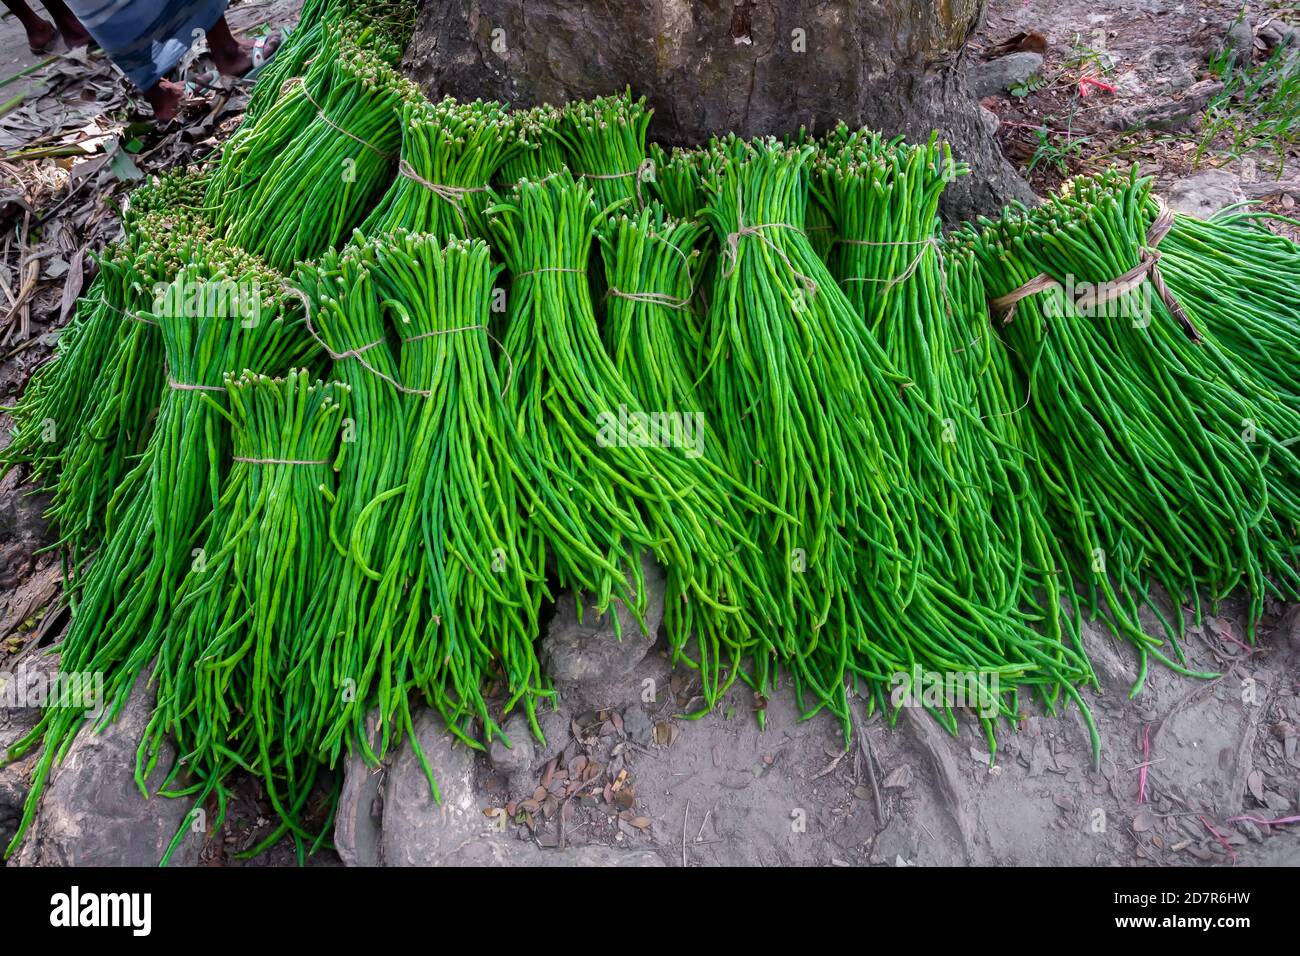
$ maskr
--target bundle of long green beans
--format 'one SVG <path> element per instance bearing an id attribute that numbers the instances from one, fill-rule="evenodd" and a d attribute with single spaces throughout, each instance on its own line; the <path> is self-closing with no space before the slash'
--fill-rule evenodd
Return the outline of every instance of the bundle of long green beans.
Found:
<path id="1" fill-rule="evenodd" d="M 559 134 L 562 112 L 556 107 L 544 104 L 533 108 L 512 111 L 510 115 L 512 128 L 517 138 L 513 148 L 506 152 L 497 175 L 498 182 L 508 187 L 523 179 L 539 179 L 565 168 L 565 150 Z"/>
<path id="2" fill-rule="evenodd" d="M 349 387 L 348 410 L 334 467 L 338 476 L 328 527 L 330 544 L 337 554 L 306 618 L 315 624 L 307 630 L 299 668 L 292 674 L 284 694 L 303 703 L 293 711 L 295 736 L 315 741 L 322 758 L 334 764 L 344 747 L 356 747 L 375 760 L 363 722 L 373 700 L 354 692 L 376 665 L 372 652 L 376 642 L 366 624 L 381 584 L 376 569 L 382 569 L 392 526 L 400 513 L 408 447 L 398 369 L 369 265 L 357 241 L 340 253 L 327 253 L 316 266 L 303 266 L 295 276 L 313 331 L 333 358 L 332 376 Z"/>
<path id="3" fill-rule="evenodd" d="M 709 391 L 700 385 L 703 330 L 692 309 L 700 251 L 707 227 L 701 222 L 672 218 L 655 202 L 636 215 L 618 214 L 597 224 L 607 285 L 602 334 L 615 367 L 643 408 L 676 411 L 693 409 L 708 416 Z"/>
<path id="4" fill-rule="evenodd" d="M 709 462 L 695 454 L 699 438 L 668 410 L 644 409 L 605 351 L 596 323 L 587 282 L 588 255 L 598 214 L 590 188 L 563 172 L 539 182 L 519 182 L 508 199 L 491 208 L 491 225 L 513 277 L 506 349 L 515 373 L 507 392 L 538 474 L 528 504 L 540 524 L 562 585 L 589 595 L 598 613 L 604 613 L 612 599 L 622 600 L 642 628 L 645 603 L 640 553 L 652 551 L 662 565 L 680 575 L 681 598 L 700 604 L 699 613 L 717 614 L 719 627 L 733 626 L 741 636 L 762 621 L 770 603 L 762 582 L 749 575 L 743 512 L 762 503 L 746 488 L 738 486 L 726 495 Z M 675 645 L 684 644 L 689 634 L 668 635 Z"/>
<path id="5" fill-rule="evenodd" d="M 74 572 L 102 539 L 111 500 L 145 448 L 166 385 L 162 340 L 155 320 L 148 317 L 157 307 L 157 297 L 177 273 L 196 256 L 201 256 L 211 233 L 193 213 L 152 212 L 132 220 L 129 258 L 107 269 L 104 279 L 115 287 L 109 298 L 121 306 L 104 304 L 115 332 L 88 390 L 85 407 L 62 454 L 49 517 L 58 529 L 57 546 L 68 548 Z"/>
<path id="6" fill-rule="evenodd" d="M 407 97 L 403 109 L 401 153 L 397 177 L 379 204 L 360 227 L 363 234 L 376 236 L 404 229 L 443 238 L 484 238 L 486 233 L 483 211 L 491 201 L 489 182 L 512 149 L 517 148 L 510 115 L 500 103 L 479 101 L 461 103 L 449 97 L 433 105 L 418 97 Z"/>
<path id="7" fill-rule="evenodd" d="M 1019 609 L 1039 629 L 1052 636 L 1062 635 L 1083 654 L 1079 625 L 1079 609 L 1070 572 L 1071 565 L 1053 526 L 1037 476 L 1036 456 L 1041 453 L 1034 440 L 1023 379 L 1017 374 L 1012 358 L 988 320 L 988 297 L 980 267 L 971 245 L 958 237 L 947 237 L 940 250 L 945 287 L 944 310 L 952 332 L 954 360 L 971 385 L 974 412 L 994 441 L 983 450 L 991 458 L 988 466 L 1006 482 L 1006 490 L 989 501 L 996 526 L 1011 532 L 1004 535 L 1018 551 L 1018 562 L 1010 569 L 1012 588 L 1019 591 Z"/>
<path id="8" fill-rule="evenodd" d="M 102 673 L 108 707 L 100 723 L 115 717 L 136 679 L 153 658 L 166 627 L 174 591 L 201 553 L 205 520 L 217 503 L 228 462 L 229 437 L 225 425 L 223 374 L 230 369 L 256 366 L 276 371 L 301 364 L 313 350 L 301 329 L 301 316 L 282 307 L 281 278 L 252 257 L 215 240 L 197 251 L 195 260 L 180 271 L 147 317 L 158 324 L 166 357 L 167 385 L 152 434 L 140 459 L 120 483 L 108 505 L 104 541 L 82 582 L 81 597 L 60 648 L 62 669 L 70 673 Z M 11 752 L 14 757 L 45 741 L 14 847 L 31 821 L 52 764 L 63 756 L 84 719 L 84 712 L 53 708 Z"/>
<path id="9" fill-rule="evenodd" d="M 703 329 L 692 307 L 698 248 L 707 228 L 702 222 L 687 222 L 670 218 L 656 202 L 634 216 L 619 214 L 597 224 L 606 281 L 604 340 L 615 369 L 642 410 L 648 410 L 668 421 L 693 425 L 695 442 L 691 452 L 703 465 L 696 480 L 707 484 L 710 496 L 718 498 L 748 493 L 728 476 L 726 461 L 706 425 L 716 419 L 709 392 L 702 384 Z M 740 619 L 693 599 L 678 567 L 668 567 L 664 625 L 675 659 L 699 671 L 707 711 L 739 676 L 742 657 L 758 642 L 752 625 L 770 622 L 775 612 L 767 605 Z M 761 581 L 765 572 L 761 558 L 748 548 L 730 557 L 752 579 Z M 692 637 L 697 650 L 686 647 Z"/>
<path id="10" fill-rule="evenodd" d="M 875 135 L 843 138 L 841 147 L 821 152 L 815 170 L 818 191 L 835 230 L 828 266 L 868 331 L 878 341 L 892 365 L 908 376 L 910 395 L 919 395 L 936 414 L 928 434 L 898 433 L 898 449 L 921 513 L 927 567 L 966 597 L 1010 613 L 1029 601 L 1055 569 L 1048 567 L 1026 576 L 1021 546 L 1025 533 L 1036 535 L 1038 530 L 1022 528 L 1015 496 L 1024 481 L 1009 474 L 997 440 L 981 419 L 969 370 L 959 356 L 969 330 L 958 328 L 948 300 L 938 239 L 938 201 L 951 172 L 956 169 L 947 146 L 933 137 L 928 144 L 915 146 L 885 145 Z"/>
<path id="11" fill-rule="evenodd" d="M 206 209 L 217 228 L 224 230 L 253 210 L 251 192 L 289 146 L 321 113 L 320 107 L 338 75 L 335 64 L 345 43 L 364 48 L 373 59 L 394 63 L 399 52 L 371 27 L 345 21 L 327 21 L 322 25 L 311 56 L 304 62 L 304 74 L 289 77 L 276 89 L 274 102 L 258 115 L 243 123 L 223 148 L 220 162 L 211 175 L 206 195 Z"/>
<path id="12" fill-rule="evenodd" d="M 330 30 L 324 48 L 300 83 L 278 101 L 226 157 L 208 192 L 209 209 L 221 236 L 264 259 L 283 271 L 339 245 L 352 231 L 390 181 L 400 140 L 403 103 L 419 99 L 418 90 L 364 44 Z"/>
<path id="13" fill-rule="evenodd" d="M 689 220 L 697 217 L 706 200 L 702 185 L 708 153 L 704 150 L 673 147 L 671 151 L 665 151 L 658 143 L 652 143 L 648 148 L 649 159 L 654 165 L 654 178 L 649 185 L 649 190 L 663 205 L 669 214 L 675 218 Z"/>
<path id="14" fill-rule="evenodd" d="M 603 208 L 621 200 L 643 199 L 643 181 L 649 172 L 646 163 L 646 138 L 652 114 L 644 97 L 636 100 L 627 92 L 585 101 L 570 102 L 564 109 L 559 134 L 566 151 L 568 167 L 576 177 L 585 179 L 594 192 L 596 202 Z"/>
<path id="15" fill-rule="evenodd" d="M 848 732 L 850 717 L 846 686 L 853 677 L 864 680 L 874 702 L 883 700 L 884 688 L 915 663 L 939 671 L 999 675 L 998 708 L 1013 714 L 1016 686 L 1038 690 L 1050 704 L 1060 689 L 1077 698 L 1073 684 L 1091 673 L 1081 653 L 1003 612 L 964 597 L 923 565 L 927 527 L 908 477 L 901 436 L 906 434 L 919 457 L 938 458 L 930 442 L 936 413 L 893 366 L 838 288 L 802 232 L 811 146 L 787 148 L 773 141 L 722 144 L 727 156 L 709 185 L 713 198 L 706 212 L 724 248 L 709 323 L 711 381 L 722 417 L 720 429 L 734 472 L 791 517 L 750 526 L 775 565 L 773 579 L 785 615 L 747 679 L 766 696 L 779 666 L 789 669 L 799 695 L 813 694 L 812 713 L 825 708 L 838 716 Z M 955 729 L 956 715 L 946 706 L 935 716 Z"/>
<path id="16" fill-rule="evenodd" d="M 189 170 L 163 176 L 141 187 L 132 196 L 124 221 L 126 237 L 97 257 L 98 272 L 78 304 L 71 323 L 59 333 L 54 356 L 32 375 L 18 404 L 9 410 L 14 419 L 11 442 L 0 451 L 0 477 L 20 462 L 29 465 L 28 481 L 38 485 L 59 474 L 69 447 L 84 435 L 83 418 L 102 410 L 105 404 L 118 405 L 120 393 L 103 394 L 102 381 L 117 354 L 115 343 L 124 326 L 122 320 L 152 300 L 154 282 L 168 281 L 187 254 L 187 242 L 204 231 L 200 222 L 183 208 L 200 203 L 205 181 Z M 100 442 L 112 440 L 100 430 Z"/>
<path id="17" fill-rule="evenodd" d="M 346 21 L 357 34 L 367 28 L 376 29 L 383 42 L 375 45 L 379 53 L 392 65 L 397 63 L 411 33 L 417 7 L 413 4 L 394 3 L 389 0 L 305 0 L 296 26 L 288 32 L 270 60 L 259 72 L 248 102 L 240 132 L 246 130 L 274 105 L 292 79 L 303 75 L 313 60 L 321 55 L 326 31 L 333 25 Z"/>
<path id="18" fill-rule="evenodd" d="M 54 356 L 34 372 L 15 407 L 3 409 L 12 415 L 11 440 L 0 452 L 0 474 L 6 474 L 21 462 L 29 466 L 29 480 L 39 485 L 57 474 L 61 454 L 87 406 L 87 398 L 109 350 L 117 323 L 114 311 L 120 305 L 122 284 L 117 278 L 130 272 L 131 257 L 123 244 L 109 247 L 97 258 L 98 273 L 85 294 L 78 300 L 73 321 L 59 333 Z"/>
<path id="19" fill-rule="evenodd" d="M 1149 277 L 1134 287 L 1117 282 L 1141 263 L 1155 213 L 1147 182 L 1134 174 L 1074 180 L 1068 191 L 1032 213 L 969 229 L 968 238 L 980 257 L 989 294 L 996 300 L 1043 274 L 1058 283 L 999 310 L 1004 335 L 1025 380 L 1035 432 L 1039 485 L 1050 504 L 1053 527 L 1069 544 L 1076 583 L 1086 584 L 1093 612 L 1103 605 L 1116 629 L 1138 645 L 1143 677 L 1148 656 L 1177 667 L 1158 638 L 1142 633 L 1138 611 L 1149 604 L 1173 641 L 1173 656 L 1181 660 L 1182 611 L 1176 607 L 1172 619 L 1152 603 L 1151 586 L 1158 583 L 1176 601 L 1188 598 L 1199 621 L 1202 593 L 1215 602 L 1240 585 L 1252 596 L 1247 623 L 1257 621 L 1265 593 L 1296 593 L 1296 457 L 1283 442 L 1300 431 L 1293 412 L 1218 345 L 1209 331 L 1188 329 L 1153 291 Z"/>
<path id="20" fill-rule="evenodd" d="M 400 531 L 389 550 L 382 584 L 417 581 L 411 595 L 423 594 L 424 610 L 408 648 L 391 656 L 389 687 L 418 689 L 465 741 L 476 746 L 475 722 L 488 740 L 500 733 L 497 719 L 521 703 L 539 737 L 534 715 L 536 701 L 550 694 L 533 648 L 544 590 L 542 536 L 525 520 L 523 482 L 533 479 L 524 459 L 523 443 L 503 397 L 514 371 L 506 354 L 498 374 L 498 345 L 487 330 L 498 266 L 492 266 L 488 245 L 481 241 L 453 241 L 443 247 L 438 237 L 400 232 L 365 247 L 379 297 L 391 313 L 401 341 L 401 380 L 407 392 L 407 438 L 411 449 L 404 478 L 405 492 L 395 524 Z M 490 712 L 484 690 L 490 679 L 498 681 L 507 698 L 497 713 Z M 380 605 L 375 609 L 387 620 L 393 609 Z"/>
<path id="21" fill-rule="evenodd" d="M 313 740 L 303 740 L 294 732 L 303 712 L 316 702 L 289 692 L 305 662 L 308 612 L 321 586 L 329 580 L 328 500 L 333 484 L 331 468 L 346 398 L 346 386 L 315 382 L 306 371 L 291 371 L 282 379 L 247 373 L 226 376 L 233 454 L 221 493 L 203 530 L 203 563 L 194 565 L 178 591 L 153 672 L 158 701 L 137 754 L 136 783 L 144 790 L 170 735 L 180 754 L 161 789 L 167 796 L 194 796 L 198 806 L 215 793 L 219 809 L 212 825 L 220 828 L 227 806 L 226 778 L 241 767 L 255 772 L 281 822 L 249 856 L 290 834 L 302 857 L 305 842 L 315 850 L 330 832 L 310 833 L 300 819 L 321 766 Z M 168 850 L 168 857 L 188 830 L 188 819 Z"/>
<path id="22" fill-rule="evenodd" d="M 1159 245 L 1161 271 L 1169 288 L 1199 329 L 1203 329 L 1291 407 L 1300 409 L 1300 294 L 1300 261 L 1295 242 L 1262 229 L 1259 213 L 1238 211 L 1207 221 L 1176 214 L 1172 229 Z"/>

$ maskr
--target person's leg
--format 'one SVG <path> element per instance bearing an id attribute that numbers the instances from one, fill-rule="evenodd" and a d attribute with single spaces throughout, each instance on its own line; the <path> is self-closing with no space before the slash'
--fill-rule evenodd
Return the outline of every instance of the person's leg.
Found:
<path id="1" fill-rule="evenodd" d="M 55 29 L 37 14 L 22 0 L 4 0 L 4 4 L 22 25 L 26 33 L 29 46 L 36 51 L 42 51 L 53 42 L 55 35 Z"/>
<path id="2" fill-rule="evenodd" d="M 252 67 L 251 48 L 251 41 L 241 42 L 235 38 L 230 29 L 224 14 L 207 33 L 208 48 L 215 66 L 222 74 L 236 76 L 246 73 Z"/>
<path id="3" fill-rule="evenodd" d="M 56 25 L 66 44 L 70 47 L 75 47 L 87 45 L 91 42 L 91 37 L 63 0 L 42 0 L 43 5 L 53 18 Z"/>
<path id="4" fill-rule="evenodd" d="M 143 91 L 144 98 L 153 108 L 157 123 L 164 123 L 174 118 L 178 110 L 185 91 L 183 85 L 163 79 L 158 81 L 155 85 Z"/>

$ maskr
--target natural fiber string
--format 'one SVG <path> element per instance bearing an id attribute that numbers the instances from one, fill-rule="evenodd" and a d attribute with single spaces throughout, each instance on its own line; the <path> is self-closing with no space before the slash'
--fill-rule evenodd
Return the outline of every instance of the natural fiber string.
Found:
<path id="1" fill-rule="evenodd" d="M 506 382 L 500 395 L 504 396 L 509 390 L 513 377 L 514 366 L 512 357 L 505 348 L 504 344 L 493 335 L 483 323 L 440 330 L 433 330 L 400 340 L 405 344 L 427 338 L 466 331 L 481 330 L 500 350 L 508 365 Z"/>
<path id="2" fill-rule="evenodd" d="M 168 385 L 171 389 L 185 391 L 196 391 L 227 392 L 224 387 L 177 382 L 169 376 L 167 382 Z"/>
<path id="3" fill-rule="evenodd" d="M 936 237 L 931 236 L 921 240 L 912 240 L 892 242 L 884 242 L 844 239 L 837 239 L 833 241 L 848 245 L 880 247 L 887 246 L 906 246 L 921 245 L 921 249 L 902 273 L 889 279 L 868 277 L 845 277 L 841 282 L 885 283 L 884 291 L 888 292 L 896 285 L 910 278 L 915 272 L 926 253 L 928 247 L 933 247 L 939 255 L 940 273 L 946 289 L 946 277 L 941 252 L 941 241 Z"/>
<path id="4" fill-rule="evenodd" d="M 644 207 L 645 203 L 643 197 L 641 187 L 644 175 L 648 171 L 653 173 L 655 166 L 653 159 L 646 158 L 634 171 L 610 174 L 579 173 L 580 178 L 603 180 L 610 180 L 636 176 L 635 193 L 639 205 Z"/>
<path id="5" fill-rule="evenodd" d="M 455 210 L 461 222 L 462 228 L 468 237 L 470 227 L 462 205 L 464 196 L 471 193 L 489 191 L 487 186 L 464 187 L 433 183 L 421 177 L 405 158 L 399 160 L 398 171 L 400 175 L 421 185 L 449 203 Z"/>
<path id="6" fill-rule="evenodd" d="M 126 318 L 145 324 L 161 328 L 160 323 L 156 320 L 139 313 L 123 310 L 101 299 L 99 303 L 120 315 Z"/>
<path id="7" fill-rule="evenodd" d="M 332 360 L 339 361 L 350 358 L 354 359 L 367 371 L 389 384 L 399 392 L 426 398 L 434 394 L 433 390 L 416 389 L 405 386 L 396 379 L 371 365 L 361 356 L 365 351 L 383 344 L 383 340 L 378 340 L 359 347 L 341 352 L 335 352 L 317 331 L 311 321 L 311 305 L 309 297 L 301 290 L 291 285 L 285 284 L 281 287 L 287 292 L 294 295 L 303 303 L 305 325 L 310 335 L 322 348 Z M 502 397 L 508 390 L 513 374 L 514 362 L 503 344 L 482 326 L 468 326 L 455 329 L 429 333 L 415 338 L 482 327 L 489 339 L 499 347 L 509 366 L 507 381 L 502 391 Z"/>
<path id="8" fill-rule="evenodd" d="M 724 240 L 724 254 L 731 261 L 721 274 L 725 278 L 730 278 L 738 265 L 739 239 L 745 236 L 755 236 L 771 248 L 784 262 L 798 281 L 804 285 L 810 298 L 815 297 L 817 289 L 815 280 L 799 272 L 784 251 L 763 234 L 762 230 L 772 228 L 782 228 L 802 230 L 788 223 L 772 223 L 745 225 L 743 218 L 743 203 L 739 187 L 737 193 L 737 229 L 726 236 Z"/>
<path id="9" fill-rule="evenodd" d="M 558 272 L 581 273 L 585 274 L 588 270 L 568 267 L 542 267 L 513 274 L 514 278 L 519 278 L 545 272 Z"/>
<path id="10" fill-rule="evenodd" d="M 659 305 L 669 309 L 680 310 L 686 308 L 690 301 L 690 297 L 682 298 L 665 293 L 653 291 L 645 292 L 625 292 L 611 285 L 606 293 L 607 297 L 612 296 L 629 300 Z"/>
<path id="11" fill-rule="evenodd" d="M 232 461 L 254 464 L 293 465 L 325 465 L 330 464 L 330 460 L 307 460 L 262 458 L 262 459 L 239 456 L 233 456 Z"/>
<path id="12" fill-rule="evenodd" d="M 316 108 L 318 118 L 322 119 L 327 125 L 369 149 L 377 155 L 387 161 L 391 161 L 395 157 L 391 154 L 384 152 L 377 147 L 334 122 L 331 118 L 326 115 L 323 109 L 310 94 L 305 83 L 301 83 L 301 78 L 293 78 L 299 81 L 304 96 L 312 106 Z M 291 85 L 292 81 L 287 85 Z"/>
<path id="13" fill-rule="evenodd" d="M 671 249 L 680 257 L 683 262 L 687 277 L 687 281 L 693 296 L 695 289 L 695 284 L 691 266 L 690 258 L 675 244 L 657 233 L 652 232 L 648 234 L 652 238 L 658 240 Z M 693 220 L 690 222 L 697 222 Z"/>
<path id="14" fill-rule="evenodd" d="M 1164 281 L 1159 269 L 1160 254 L 1157 247 L 1175 223 L 1174 214 L 1159 196 L 1153 196 L 1157 209 L 1157 216 L 1147 231 L 1145 243 L 1140 251 L 1138 264 L 1115 279 L 1095 288 L 1093 292 L 1076 297 L 1073 304 L 1081 310 L 1091 310 L 1136 289 L 1148 277 L 1158 296 L 1193 343 L 1201 343 L 1202 337 Z M 1061 289 L 1062 285 L 1046 273 L 1041 273 L 1005 295 L 991 300 L 990 306 L 992 313 L 1002 315 L 1002 324 L 1006 325 L 1014 318 L 1016 305 L 1021 299 L 1051 288 Z"/>

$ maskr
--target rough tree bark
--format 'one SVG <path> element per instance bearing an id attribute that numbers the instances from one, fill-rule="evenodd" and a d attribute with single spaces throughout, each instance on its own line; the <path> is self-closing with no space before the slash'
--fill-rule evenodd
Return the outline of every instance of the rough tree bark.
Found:
<path id="1" fill-rule="evenodd" d="M 733 0 L 426 0 L 405 60 L 407 69 L 429 95 L 499 99 L 521 107 L 605 94 L 627 87 L 647 96 L 655 112 L 650 136 L 664 144 L 694 144 L 731 130 L 744 136 L 788 133 L 805 124 L 818 133 L 840 120 L 922 140 L 936 128 L 974 172 L 948 189 L 943 212 L 950 220 L 993 211 L 1009 199 L 1033 200 L 1028 188 L 1002 156 L 966 83 L 962 49 L 980 20 L 985 0 Z"/>

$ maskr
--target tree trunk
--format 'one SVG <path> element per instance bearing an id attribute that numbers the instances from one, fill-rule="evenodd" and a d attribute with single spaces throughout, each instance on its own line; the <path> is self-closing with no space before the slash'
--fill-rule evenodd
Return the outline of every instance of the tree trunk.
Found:
<path id="1" fill-rule="evenodd" d="M 627 87 L 647 97 L 655 112 L 650 135 L 666 145 L 698 144 L 733 130 L 743 136 L 790 133 L 804 125 L 819 133 L 841 120 L 922 141 L 936 128 L 973 173 L 949 186 L 942 211 L 950 221 L 992 212 L 1010 199 L 1033 200 L 1028 188 L 1002 156 L 967 86 L 961 50 L 982 16 L 985 0 L 775 0 L 760 5 L 754 0 L 468 0 L 426 0 L 405 59 L 407 70 L 431 97 L 498 99 L 522 107 L 607 94 Z"/>

